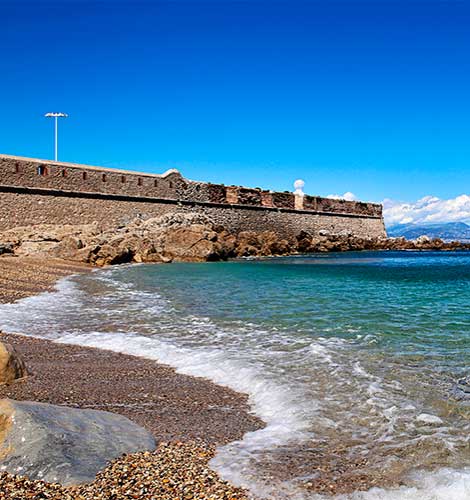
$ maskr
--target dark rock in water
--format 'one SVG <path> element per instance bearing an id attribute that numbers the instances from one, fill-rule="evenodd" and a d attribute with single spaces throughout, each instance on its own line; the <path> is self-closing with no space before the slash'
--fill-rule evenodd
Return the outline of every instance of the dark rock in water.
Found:
<path id="1" fill-rule="evenodd" d="M 470 401 L 470 378 L 463 378 L 458 381 L 450 390 L 450 394 L 452 398 L 458 401 Z"/>
<path id="2" fill-rule="evenodd" d="M 107 412 L 92 410 L 85 410 L 33 402 L 23 402 L 5 399 L 0 401 L 0 470 L 28 477 L 35 480 L 39 479 L 69 485 L 92 481 L 98 471 L 104 468 L 107 462 L 124 454 L 155 449 L 156 443 L 151 434 L 125 417 Z"/>

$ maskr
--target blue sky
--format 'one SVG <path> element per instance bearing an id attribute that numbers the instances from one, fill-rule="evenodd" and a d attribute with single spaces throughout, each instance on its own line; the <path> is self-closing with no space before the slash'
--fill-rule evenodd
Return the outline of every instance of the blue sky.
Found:
<path id="1" fill-rule="evenodd" d="M 428 195 L 447 201 L 467 192 L 470 181 L 470 1 L 424 0 L 197 1 L 50 1 L 0 0 L 1 99 L 0 146 L 1 153 L 47 158 L 52 156 L 52 123 L 42 116 L 47 111 L 65 111 L 71 116 L 60 124 L 60 160 L 158 172 L 176 167 L 189 178 L 291 191 L 295 178 L 304 178 L 307 193 L 324 195 L 351 192 L 360 199 L 414 202 Z M 451 219 L 467 219 L 454 214 Z"/>

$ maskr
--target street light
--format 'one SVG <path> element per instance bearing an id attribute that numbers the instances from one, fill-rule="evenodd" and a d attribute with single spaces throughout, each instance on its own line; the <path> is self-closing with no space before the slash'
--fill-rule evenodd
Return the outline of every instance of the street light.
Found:
<path id="1" fill-rule="evenodd" d="M 55 122 L 54 127 L 54 160 L 57 161 L 58 159 L 58 118 L 66 118 L 68 115 L 64 113 L 56 112 L 50 112 L 45 114 L 45 117 L 53 117 Z"/>

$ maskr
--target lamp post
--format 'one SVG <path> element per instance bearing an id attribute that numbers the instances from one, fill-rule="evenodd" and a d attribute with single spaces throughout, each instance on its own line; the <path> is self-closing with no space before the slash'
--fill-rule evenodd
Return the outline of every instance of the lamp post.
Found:
<path id="1" fill-rule="evenodd" d="M 45 117 L 53 117 L 54 119 L 54 160 L 58 162 L 58 118 L 66 118 L 68 115 L 64 113 L 56 112 L 50 112 L 45 114 Z"/>

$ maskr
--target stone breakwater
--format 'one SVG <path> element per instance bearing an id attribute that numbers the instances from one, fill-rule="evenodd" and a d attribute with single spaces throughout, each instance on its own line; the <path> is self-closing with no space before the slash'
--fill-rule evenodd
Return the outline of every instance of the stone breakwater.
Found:
<path id="1" fill-rule="evenodd" d="M 439 239 L 432 240 L 425 236 L 411 241 L 401 238 L 384 238 L 380 237 L 362 238 L 346 231 L 336 234 L 323 230 L 313 234 L 307 231 L 299 231 L 295 236 L 284 238 L 273 231 L 243 231 L 234 234 L 205 215 L 198 213 L 181 213 L 177 212 L 150 219 L 137 218 L 127 224 L 118 225 L 112 228 L 102 227 L 97 223 L 82 225 L 49 225 L 45 224 L 11 229 L 0 233 L 0 254 L 20 256 L 43 256 L 99 266 L 134 262 L 165 263 L 175 261 L 217 261 L 232 258 L 273 256 L 338 251 L 383 250 L 447 250 L 470 249 L 470 243 L 446 242 Z"/>

